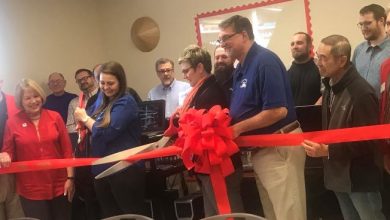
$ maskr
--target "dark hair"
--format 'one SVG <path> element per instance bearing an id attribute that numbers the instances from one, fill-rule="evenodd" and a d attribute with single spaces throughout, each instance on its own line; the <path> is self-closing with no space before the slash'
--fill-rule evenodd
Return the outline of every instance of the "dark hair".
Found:
<path id="1" fill-rule="evenodd" d="M 247 34 L 250 40 L 254 40 L 254 37 L 252 25 L 248 18 L 239 15 L 235 15 L 223 21 L 219 24 L 219 28 L 223 28 L 232 27 L 234 31 L 234 32 L 239 33 L 245 31 Z"/>
<path id="2" fill-rule="evenodd" d="M 304 32 L 296 32 L 294 35 L 294 36 L 300 34 L 305 36 L 306 43 L 308 46 L 309 47 L 310 47 L 311 49 L 313 40 L 312 37 L 310 35 Z"/>
<path id="3" fill-rule="evenodd" d="M 81 73 L 82 72 L 87 72 L 89 76 L 93 76 L 93 74 L 91 70 L 82 68 L 83 69 L 78 69 L 75 73 L 75 77 L 76 79 L 77 75 Z"/>
<path id="4" fill-rule="evenodd" d="M 159 58 L 155 63 L 155 69 L 157 73 L 159 65 L 164 64 L 169 62 L 172 66 L 173 69 L 174 67 L 174 62 L 171 60 L 167 58 Z"/>
<path id="5" fill-rule="evenodd" d="M 102 111 L 104 111 L 103 119 L 99 125 L 99 127 L 107 127 L 110 123 L 110 116 L 112 107 L 115 101 L 119 98 L 123 96 L 127 93 L 127 81 L 125 72 L 122 66 L 122 65 L 117 62 L 113 61 L 112 61 L 102 64 L 102 67 L 101 74 L 108 74 L 112 75 L 118 80 L 119 84 L 119 90 L 118 92 L 113 99 L 109 100 L 104 94 L 103 98 L 103 102 L 93 114 L 94 116 Z"/>
<path id="6" fill-rule="evenodd" d="M 184 50 L 182 57 L 180 57 L 178 61 L 179 63 L 180 64 L 184 62 L 188 62 L 191 66 L 192 68 L 196 68 L 199 63 L 201 63 L 204 67 L 205 71 L 209 74 L 211 73 L 212 65 L 211 57 L 207 50 L 202 48 L 197 45 L 191 45 L 187 47 Z"/>
<path id="7" fill-rule="evenodd" d="M 341 35 L 331 35 L 327 37 L 326 37 L 321 40 L 321 44 L 322 43 L 326 45 L 331 46 L 331 52 L 330 50 L 331 55 L 336 56 L 346 56 L 348 61 L 350 60 L 351 54 L 351 46 L 347 38 Z"/>
<path id="8" fill-rule="evenodd" d="M 375 4 L 371 4 L 362 8 L 359 13 L 362 15 L 369 13 L 373 13 L 375 20 L 379 21 L 378 20 L 383 17 L 385 22 L 387 16 L 385 10 L 382 6 Z"/>

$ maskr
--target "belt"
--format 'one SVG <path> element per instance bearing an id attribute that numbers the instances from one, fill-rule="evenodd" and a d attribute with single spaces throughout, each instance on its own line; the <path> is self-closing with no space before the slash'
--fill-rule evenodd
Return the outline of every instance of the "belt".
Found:
<path id="1" fill-rule="evenodd" d="M 291 123 L 286 125 L 280 129 L 274 132 L 274 134 L 280 134 L 289 133 L 300 127 L 300 123 L 296 120 L 295 121 Z"/>
<path id="2" fill-rule="evenodd" d="M 280 134 L 289 133 L 300 127 L 300 123 L 296 120 L 295 121 L 291 123 L 286 125 L 280 129 L 274 132 L 274 134 Z M 251 153 L 251 155 L 253 155 L 263 148 L 252 148 Z"/>

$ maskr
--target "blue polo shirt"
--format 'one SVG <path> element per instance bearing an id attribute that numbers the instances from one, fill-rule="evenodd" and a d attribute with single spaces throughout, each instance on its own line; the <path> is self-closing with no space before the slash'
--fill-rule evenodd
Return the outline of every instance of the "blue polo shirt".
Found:
<path id="1" fill-rule="evenodd" d="M 233 124 L 249 118 L 259 113 L 264 110 L 282 107 L 286 107 L 288 111 L 287 116 L 283 119 L 270 126 L 245 133 L 246 134 L 261 134 L 272 133 L 286 125 L 296 120 L 296 115 L 290 85 L 288 81 L 285 67 L 278 56 L 271 51 L 255 43 L 253 43 L 245 58 L 244 63 L 239 63 L 233 75 L 233 89 L 230 107 L 230 113 Z"/>

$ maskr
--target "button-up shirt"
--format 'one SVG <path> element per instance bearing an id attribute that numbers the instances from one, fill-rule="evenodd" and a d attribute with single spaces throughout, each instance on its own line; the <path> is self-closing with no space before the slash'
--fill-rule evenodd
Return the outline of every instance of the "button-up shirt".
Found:
<path id="1" fill-rule="evenodd" d="M 61 116 L 56 112 L 50 110 L 42 109 L 39 123 L 36 127 L 23 110 L 8 119 L 5 131 L 2 151 L 8 153 L 13 161 L 18 161 L 41 160 L 53 159 L 72 158 L 72 152 L 71 143 Z M 67 176 L 67 172 L 65 168 L 60 169 L 55 169 L 40 171 L 24 172 L 16 174 L 17 179 L 16 184 L 18 194 L 30 200 L 50 200 L 64 194 L 64 186 Z"/>
<path id="2" fill-rule="evenodd" d="M 368 81 L 371 86 L 373 86 L 378 97 L 380 93 L 380 67 L 384 60 L 390 57 L 390 38 L 387 37 L 383 42 L 375 46 L 371 46 L 368 41 L 363 42 L 356 47 L 352 60 L 357 70 L 362 77 Z"/>

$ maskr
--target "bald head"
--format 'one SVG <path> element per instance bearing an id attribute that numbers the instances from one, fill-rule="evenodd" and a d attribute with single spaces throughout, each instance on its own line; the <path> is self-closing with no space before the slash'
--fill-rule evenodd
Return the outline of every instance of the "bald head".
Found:
<path id="1" fill-rule="evenodd" d="M 56 72 L 49 74 L 48 83 L 49 88 L 53 93 L 54 95 L 59 96 L 63 94 L 64 94 L 65 91 L 66 81 L 63 75 L 63 74 Z"/>

